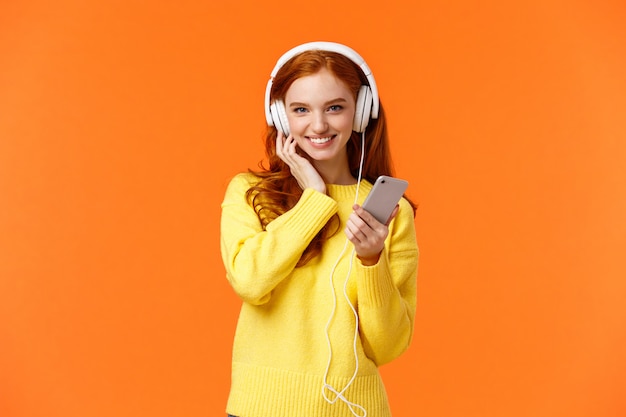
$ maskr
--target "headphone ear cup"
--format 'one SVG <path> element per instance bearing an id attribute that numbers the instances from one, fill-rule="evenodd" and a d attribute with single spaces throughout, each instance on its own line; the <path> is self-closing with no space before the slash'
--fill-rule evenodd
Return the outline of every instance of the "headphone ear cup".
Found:
<path id="1" fill-rule="evenodd" d="M 353 124 L 353 130 L 360 133 L 364 131 L 368 124 L 370 119 L 373 102 L 373 98 L 371 90 L 368 86 L 362 85 L 357 96 L 356 104 L 355 109 L 355 114 Z"/>
<path id="2" fill-rule="evenodd" d="M 285 137 L 289 136 L 290 132 L 286 111 L 282 100 L 275 100 L 270 106 L 270 111 L 274 125 L 284 133 Z"/>

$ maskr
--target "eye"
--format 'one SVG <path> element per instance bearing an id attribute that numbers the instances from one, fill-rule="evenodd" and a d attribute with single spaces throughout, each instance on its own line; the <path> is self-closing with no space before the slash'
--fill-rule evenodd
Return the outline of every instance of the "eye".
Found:
<path id="1" fill-rule="evenodd" d="M 296 107 L 291 110 L 295 113 L 305 113 L 307 111 L 306 108 L 302 107 Z"/>
<path id="2" fill-rule="evenodd" d="M 338 112 L 342 110 L 343 108 L 343 106 L 339 105 L 333 105 L 329 107 L 329 111 L 334 112 Z"/>

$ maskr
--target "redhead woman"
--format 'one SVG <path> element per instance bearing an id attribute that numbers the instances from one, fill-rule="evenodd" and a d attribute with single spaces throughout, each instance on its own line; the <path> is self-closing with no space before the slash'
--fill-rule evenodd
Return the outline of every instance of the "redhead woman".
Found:
<path id="1" fill-rule="evenodd" d="M 347 46 L 330 42 L 312 42 L 292 48 L 278 60 L 266 88 L 266 165 L 237 175 L 229 183 L 222 203 L 221 249 L 228 280 L 242 303 L 233 346 L 231 387 L 226 412 L 236 417 L 391 417 L 391 413 L 379 367 L 401 355 L 411 343 L 415 318 L 418 253 L 414 225 L 415 205 L 403 196 L 388 220 L 382 224 L 360 206 L 380 175 L 393 176 L 385 116 L 373 75 L 360 55 Z"/>

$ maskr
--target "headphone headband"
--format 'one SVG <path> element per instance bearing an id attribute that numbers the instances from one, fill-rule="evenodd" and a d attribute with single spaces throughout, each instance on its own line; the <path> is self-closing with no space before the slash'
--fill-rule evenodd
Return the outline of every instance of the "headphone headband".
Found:
<path id="1" fill-rule="evenodd" d="M 270 95 L 274 77 L 285 63 L 295 56 L 303 52 L 311 50 L 320 50 L 338 53 L 348 58 L 361 68 L 368 81 L 372 96 L 372 101 L 371 118 L 377 119 L 379 112 L 379 101 L 378 92 L 375 80 L 371 71 L 363 58 L 355 51 L 349 47 L 338 43 L 332 42 L 316 41 L 318 42 L 311 42 L 299 45 L 289 50 L 279 58 L 272 72 L 266 87 L 265 98 L 265 108 L 266 118 L 269 125 L 273 125 L 272 117 L 270 111 Z"/>

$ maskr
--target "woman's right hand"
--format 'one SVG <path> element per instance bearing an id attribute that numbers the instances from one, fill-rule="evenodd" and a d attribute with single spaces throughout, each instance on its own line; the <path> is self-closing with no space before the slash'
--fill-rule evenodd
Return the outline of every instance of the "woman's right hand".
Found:
<path id="1" fill-rule="evenodd" d="M 278 133 L 276 141 L 276 152 L 279 158 L 285 162 L 290 168 L 291 173 L 297 181 L 299 185 L 303 190 L 307 188 L 312 188 L 322 193 L 326 193 L 326 186 L 324 180 L 308 159 L 302 156 L 297 153 L 297 144 L 294 137 L 290 134 L 286 139 L 281 129 L 277 129 Z"/>

